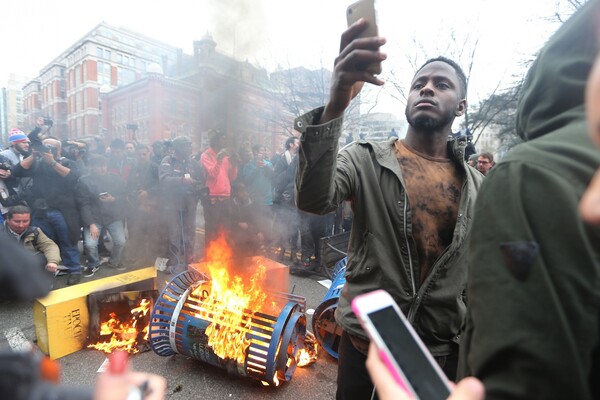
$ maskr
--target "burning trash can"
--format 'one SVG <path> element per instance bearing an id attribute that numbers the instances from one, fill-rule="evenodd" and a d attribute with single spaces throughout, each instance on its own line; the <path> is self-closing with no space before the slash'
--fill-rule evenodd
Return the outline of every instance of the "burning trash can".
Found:
<path id="1" fill-rule="evenodd" d="M 110 353 L 115 350 L 125 351 L 131 354 L 149 350 L 147 342 L 148 329 L 152 305 L 157 296 L 157 290 L 133 291 L 121 291 L 115 292 L 114 289 L 89 294 L 87 299 L 89 314 L 89 343 L 87 347 Z"/>
<path id="2" fill-rule="evenodd" d="M 225 279 L 213 270 L 210 275 L 191 269 L 176 276 L 164 289 L 156 301 L 151 318 L 149 333 L 149 343 L 154 352 L 162 356 L 168 356 L 179 353 L 226 370 L 231 373 L 259 380 L 265 384 L 276 386 L 281 382 L 290 380 L 297 365 L 296 357 L 303 346 L 306 331 L 305 298 L 287 293 L 270 293 L 253 286 L 244 287 L 238 279 Z M 245 303 L 240 299 L 253 296 L 253 300 Z M 261 280 L 253 277 L 251 285 Z"/>
<path id="3" fill-rule="evenodd" d="M 345 276 L 347 258 L 344 258 L 335 265 L 334 269 L 332 282 L 320 305 L 315 310 L 312 320 L 312 328 L 317 341 L 330 355 L 337 359 L 338 357 L 338 348 L 342 333 L 342 328 L 336 323 L 334 315 L 341 291 L 346 281 Z"/>

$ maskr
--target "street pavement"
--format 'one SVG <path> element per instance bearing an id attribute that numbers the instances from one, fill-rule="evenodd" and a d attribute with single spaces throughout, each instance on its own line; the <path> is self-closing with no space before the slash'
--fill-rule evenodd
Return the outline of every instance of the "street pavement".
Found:
<path id="1" fill-rule="evenodd" d="M 278 387 L 265 387 L 261 383 L 250 378 L 229 375 L 226 371 L 179 354 L 163 358 L 151 351 L 131 356 L 130 363 L 133 369 L 163 375 L 168 381 L 167 399 L 313 399 L 331 399 L 335 397 L 337 361 L 320 348 L 318 361 L 310 366 L 296 369 L 291 380 Z M 15 342 L 24 341 L 35 343 L 32 309 L 33 302 L 5 302 L 0 304 L 0 348 L 15 347 Z M 62 383 L 69 385 L 91 385 L 95 380 L 99 367 L 106 361 L 106 354 L 97 350 L 85 349 L 57 360 L 61 367 Z M 312 310 L 319 305 L 327 290 L 319 281 L 326 279 L 317 273 L 304 276 L 290 275 L 290 292 L 306 297 L 307 310 Z M 112 270 L 100 270 L 92 278 L 83 278 L 83 282 L 93 279 L 97 279 L 124 272 Z M 158 272 L 158 283 L 160 291 L 173 276 L 165 272 Z M 55 277 L 55 289 L 65 286 L 67 276 Z M 307 315 L 307 329 L 312 331 L 311 315 Z"/>

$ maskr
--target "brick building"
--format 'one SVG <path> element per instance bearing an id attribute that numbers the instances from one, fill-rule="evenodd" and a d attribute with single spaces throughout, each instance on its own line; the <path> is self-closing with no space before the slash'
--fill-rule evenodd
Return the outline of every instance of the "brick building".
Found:
<path id="1" fill-rule="evenodd" d="M 179 49 L 122 28 L 117 28 L 101 23 L 45 67 L 37 78 L 26 85 L 25 99 L 27 116 L 33 123 L 38 116 L 51 116 L 54 120 L 53 134 L 61 138 L 75 138 L 87 136 L 100 136 L 107 145 L 112 138 L 133 139 L 146 143 L 185 134 L 191 137 L 198 151 L 207 145 L 206 131 L 216 129 L 226 132 L 230 146 L 237 149 L 263 143 L 272 153 L 283 150 L 283 143 L 293 132 L 293 118 L 298 114 L 289 103 L 289 94 L 282 90 L 276 79 L 272 80 L 267 71 L 219 52 L 216 43 L 209 34 L 194 43 L 194 53 L 190 56 Z"/>
<path id="2" fill-rule="evenodd" d="M 100 88 L 106 86 L 112 89 L 137 81 L 151 64 L 174 64 L 181 50 L 126 29 L 113 27 L 105 23 L 101 23 L 93 29 L 42 69 L 39 76 L 33 81 L 39 81 L 39 88 L 37 92 L 31 88 L 24 95 L 26 104 L 34 103 L 31 97 L 40 96 L 42 106 L 27 108 L 26 112 L 28 119 L 33 120 L 39 116 L 50 116 L 54 121 L 53 134 L 62 138 L 96 135 L 105 133 L 101 125 L 100 102 Z"/>

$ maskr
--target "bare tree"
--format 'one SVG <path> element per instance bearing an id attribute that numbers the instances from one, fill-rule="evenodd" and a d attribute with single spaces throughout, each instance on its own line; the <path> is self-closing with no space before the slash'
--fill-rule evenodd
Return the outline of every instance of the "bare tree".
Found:
<path id="1" fill-rule="evenodd" d="M 324 105 L 328 101 L 332 72 L 322 66 L 318 69 L 312 70 L 302 67 L 281 69 L 271 74 L 271 80 L 273 96 L 273 107 L 279 110 L 276 114 L 273 124 L 282 128 L 282 133 L 290 137 L 293 133 L 293 119 L 313 109 Z M 347 133 L 361 130 L 362 118 L 359 117 L 369 113 L 376 107 L 380 94 L 370 85 L 365 85 L 359 95 L 353 100 L 345 111 L 343 131 Z"/>
<path id="2" fill-rule="evenodd" d="M 298 116 L 312 109 L 323 105 L 327 99 L 329 91 L 329 86 L 331 79 L 331 72 L 322 67 L 316 70 L 312 70 L 302 67 L 282 69 L 272 73 L 270 77 L 272 93 L 273 108 L 278 111 L 274 113 L 274 117 L 273 124 L 280 127 L 284 135 L 289 136 L 293 135 L 293 119 Z"/>
<path id="3" fill-rule="evenodd" d="M 440 54 L 444 54 L 448 57 L 453 59 L 462 66 L 465 74 L 468 87 L 477 60 L 476 56 L 479 44 L 479 38 L 472 37 L 473 33 L 469 31 L 462 35 L 452 29 L 447 35 L 442 35 L 448 38 L 445 47 L 441 48 L 439 46 L 435 48 L 435 55 L 431 55 L 426 49 L 423 43 L 418 40 L 414 37 L 411 37 L 412 51 L 404 51 L 405 59 L 403 64 L 396 68 L 385 71 L 384 76 L 386 83 L 385 89 L 388 95 L 406 105 L 408 91 L 404 83 L 407 76 L 412 76 L 425 61 Z M 475 119 L 470 115 L 474 112 L 474 108 L 468 108 L 465 113 L 464 118 L 465 125 L 474 136 L 478 135 L 489 123 L 486 118 L 493 118 L 493 114 L 488 115 L 480 110 L 477 113 L 477 118 Z M 502 87 L 502 82 L 500 79 L 493 90 L 492 95 L 496 94 Z"/>
<path id="4" fill-rule="evenodd" d="M 565 0 L 567 1 L 560 0 L 556 0 L 555 5 L 555 13 L 551 17 L 546 19 L 555 21 L 562 24 L 565 20 L 582 6 L 587 0 Z"/>

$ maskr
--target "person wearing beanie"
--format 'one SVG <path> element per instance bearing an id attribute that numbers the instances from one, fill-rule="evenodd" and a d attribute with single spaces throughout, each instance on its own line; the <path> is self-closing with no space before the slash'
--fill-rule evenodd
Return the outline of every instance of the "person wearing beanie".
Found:
<path id="1" fill-rule="evenodd" d="M 39 117 L 36 122 L 36 127 L 27 135 L 21 130 L 17 128 L 11 129 L 8 136 L 9 148 L 0 152 L 0 161 L 8 162 L 13 167 L 20 163 L 23 159 L 31 154 L 31 144 L 29 136 L 33 135 L 37 135 L 41 132 L 44 125 L 44 117 Z M 11 171 L 4 169 L 0 171 L 0 194 L 2 198 L 3 205 L 0 207 L 0 211 L 4 214 L 9 210 L 5 207 L 22 203 L 23 199 L 23 195 L 31 185 L 31 177 L 22 177 L 18 178 L 13 175 Z"/>
<path id="2" fill-rule="evenodd" d="M 24 132 L 17 128 L 13 128 L 9 133 L 8 140 L 10 147 L 7 149 L 0 152 L 0 154 L 6 157 L 15 165 L 19 163 L 25 157 L 30 153 L 30 140 Z"/>

